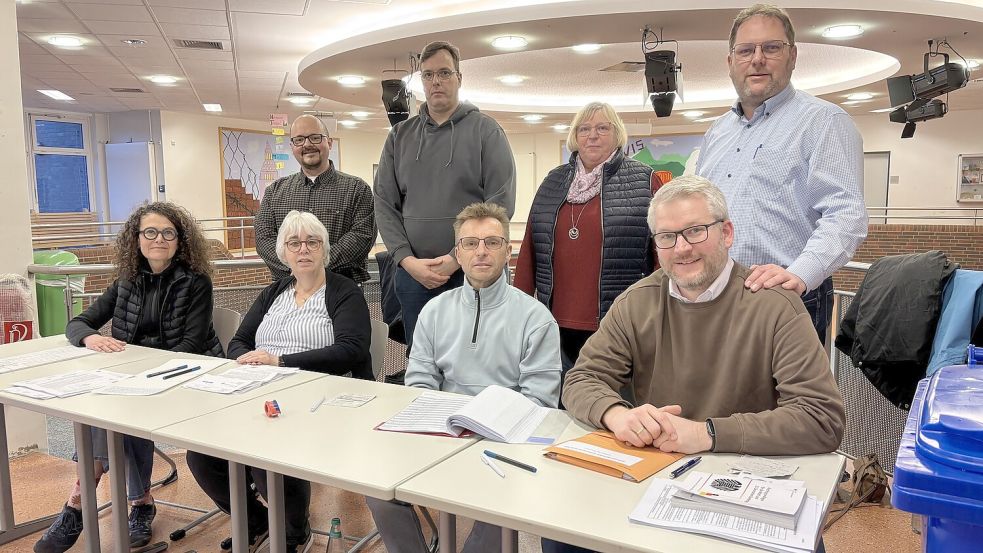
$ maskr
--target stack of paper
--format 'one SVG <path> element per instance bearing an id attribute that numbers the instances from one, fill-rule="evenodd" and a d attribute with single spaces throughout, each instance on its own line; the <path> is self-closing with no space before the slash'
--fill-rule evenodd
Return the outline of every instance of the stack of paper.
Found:
<path id="1" fill-rule="evenodd" d="M 8 357 L 0 360 L 0 374 L 40 365 L 62 361 L 94 354 L 98 352 L 86 348 L 82 348 L 69 345 L 45 350 Z"/>
<path id="2" fill-rule="evenodd" d="M 160 393 L 197 377 L 203 372 L 209 371 L 230 361 L 220 359 L 172 359 L 151 369 L 146 370 L 127 379 L 94 391 L 95 394 L 112 395 L 143 396 L 154 395 Z"/>
<path id="3" fill-rule="evenodd" d="M 806 496 L 805 482 L 797 481 L 777 480 L 768 478 L 717 474 L 692 471 L 682 483 L 675 483 L 677 489 L 672 499 L 672 505 L 676 507 L 703 510 L 728 515 L 733 515 L 795 530 L 797 519 L 805 504 Z"/>
<path id="4" fill-rule="evenodd" d="M 120 380 L 128 378 L 130 375 L 103 370 L 94 371 L 78 371 L 34 379 L 15 383 L 4 391 L 37 399 L 63 398 L 85 393 L 114 383 Z"/>
<path id="5" fill-rule="evenodd" d="M 184 387 L 194 389 L 216 393 L 227 394 L 248 392 L 261 386 L 299 372 L 299 369 L 264 365 L 238 365 L 220 374 L 208 374 L 184 385 Z"/>
<path id="6" fill-rule="evenodd" d="M 819 535 L 823 506 L 821 502 L 811 495 L 807 498 L 794 530 L 746 518 L 700 510 L 676 507 L 672 501 L 672 496 L 679 491 L 669 480 L 653 479 L 643 498 L 628 517 L 630 521 L 673 530 L 713 536 L 779 553 L 803 553 L 813 551 Z"/>

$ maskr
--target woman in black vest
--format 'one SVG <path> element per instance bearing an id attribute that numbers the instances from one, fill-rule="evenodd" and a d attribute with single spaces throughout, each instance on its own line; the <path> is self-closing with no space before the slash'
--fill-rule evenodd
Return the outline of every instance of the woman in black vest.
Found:
<path id="1" fill-rule="evenodd" d="M 68 323 L 65 334 L 72 344 L 105 353 L 122 351 L 129 344 L 181 352 L 221 357 L 223 352 L 212 325 L 212 287 L 208 246 L 194 218 L 184 209 L 172 203 L 156 202 L 139 208 L 131 215 L 118 234 L 114 261 L 117 280 L 83 312 Z M 145 546 L 151 540 L 151 524 L 156 512 L 150 490 L 154 445 L 152 441 L 130 436 L 123 436 L 128 498 L 130 503 L 129 530 L 130 547 Z M 34 547 L 36 553 L 59 553 L 72 547 L 82 531 L 80 486 L 77 481 L 63 510 Z M 108 450 L 105 430 L 93 428 L 93 447 L 95 455 L 96 482 L 108 469 Z M 98 330 L 111 322 L 111 336 L 101 336 Z"/>
<path id="2" fill-rule="evenodd" d="M 623 152 L 627 137 L 624 125 L 613 107 L 605 103 L 593 102 L 581 109 L 574 118 L 567 137 L 567 147 L 572 153 L 569 162 L 552 170 L 539 188 L 532 204 L 516 268 L 515 286 L 534 296 L 551 309 L 559 325 L 563 376 L 573 366 L 585 341 L 597 330 L 599 322 L 617 296 L 632 284 L 653 271 L 654 259 L 646 216 L 652 193 L 662 184 L 649 166 L 626 157 Z"/>

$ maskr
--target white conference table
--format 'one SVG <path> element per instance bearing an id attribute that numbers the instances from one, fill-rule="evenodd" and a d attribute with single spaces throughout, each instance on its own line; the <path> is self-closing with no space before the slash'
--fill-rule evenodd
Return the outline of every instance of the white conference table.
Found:
<path id="1" fill-rule="evenodd" d="M 396 489 L 396 499 L 440 510 L 440 552 L 449 553 L 455 548 L 455 514 L 503 527 L 502 551 L 517 552 L 517 530 L 599 551 L 653 553 L 683 552 L 688 553 L 744 552 L 761 551 L 751 547 L 707 536 L 672 531 L 629 522 L 628 516 L 648 487 L 650 480 L 634 483 L 546 458 L 542 454 L 543 446 L 527 444 L 504 444 L 484 440 L 402 484 Z M 810 494 L 824 501 L 827 510 L 843 469 L 844 457 L 832 454 L 784 458 L 800 467 L 792 478 L 806 481 Z M 502 479 L 482 463 L 480 455 L 484 448 L 537 467 L 537 474 L 497 461 L 507 476 Z M 698 470 L 709 472 L 726 472 L 726 462 L 738 456 L 726 454 L 704 454 Z M 594 429 L 571 419 L 559 440 L 575 438 Z M 667 478 L 668 472 L 682 464 L 683 459 L 652 477 Z"/>
<path id="2" fill-rule="evenodd" d="M 0 392 L 0 404 L 14 406 L 73 421 L 79 461 L 78 469 L 82 495 L 84 529 L 87 551 L 99 552 L 99 535 L 93 468 L 91 427 L 106 429 L 108 433 L 112 501 L 117 507 L 112 512 L 114 536 L 128 536 L 125 479 L 122 439 L 124 434 L 152 440 L 152 430 L 195 418 L 267 394 L 322 378 L 321 374 L 302 371 L 296 374 L 245 393 L 226 395 L 187 389 L 179 385 L 164 392 L 148 396 L 119 396 L 88 393 L 70 397 L 41 400 Z M 8 386 L 13 382 L 82 369 L 110 369 L 117 372 L 136 374 L 176 358 L 215 360 L 209 357 L 128 345 L 122 353 L 97 354 L 0 375 L 0 388 Z M 11 344 L 16 347 L 0 346 L 0 356 L 4 357 L 67 344 L 65 337 L 40 339 L 33 350 L 24 344 Z M 123 553 L 129 552 L 129 539 L 115 539 L 114 550 Z M 225 370 L 230 362 L 212 370 Z M 3 494 L 9 496 L 9 484 Z"/>
<path id="3" fill-rule="evenodd" d="M 401 410 L 421 393 L 420 389 L 342 377 L 328 376 L 307 386 L 295 387 L 236 405 L 198 418 L 166 427 L 152 433 L 154 439 L 230 461 L 230 480 L 233 502 L 233 551 L 246 550 L 245 496 L 244 465 L 265 469 L 268 477 L 271 553 L 285 551 L 282 480 L 285 475 L 335 487 L 383 500 L 393 500 L 397 486 L 476 442 L 476 438 L 456 438 L 381 431 L 373 429 Z M 331 398 L 343 393 L 376 395 L 374 399 L 359 408 L 334 407 L 325 403 L 315 412 L 310 412 L 311 405 L 323 397 Z M 262 405 L 266 399 L 277 399 L 283 413 L 273 420 L 265 416 Z M 214 428 L 224 428 L 218 435 Z"/>

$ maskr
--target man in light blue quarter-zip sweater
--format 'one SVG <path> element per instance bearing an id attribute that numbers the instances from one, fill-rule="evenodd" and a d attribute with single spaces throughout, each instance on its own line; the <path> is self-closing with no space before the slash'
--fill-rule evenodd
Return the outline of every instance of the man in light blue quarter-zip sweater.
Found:
<path id="1" fill-rule="evenodd" d="M 512 250 L 509 240 L 509 220 L 505 209 L 492 203 L 474 203 L 457 214 L 454 226 L 456 245 L 455 256 L 466 277 L 463 286 L 445 292 L 425 305 L 420 315 L 405 377 L 405 385 L 472 395 L 476 395 L 489 385 L 495 384 L 515 390 L 543 406 L 557 407 L 561 369 L 558 326 L 549 310 L 540 302 L 509 284 L 504 272 Z M 411 504 L 365 498 L 389 553 L 424 553 L 427 549 L 419 521 Z M 464 548 L 464 553 L 501 551 L 501 527 L 476 521 Z"/>

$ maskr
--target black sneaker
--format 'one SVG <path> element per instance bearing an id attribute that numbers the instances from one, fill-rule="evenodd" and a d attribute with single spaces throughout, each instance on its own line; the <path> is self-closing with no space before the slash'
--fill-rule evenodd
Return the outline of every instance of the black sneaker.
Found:
<path id="1" fill-rule="evenodd" d="M 143 505 L 135 505 L 131 507 L 128 526 L 129 530 L 130 548 L 136 548 L 142 547 L 150 543 L 152 536 L 151 524 L 156 514 L 156 506 L 152 503 Z"/>
<path id="2" fill-rule="evenodd" d="M 310 533 L 304 543 L 296 545 L 292 545 L 288 544 L 286 548 L 287 553 L 308 553 L 311 548 L 312 548 L 314 539 L 313 533 Z"/>
<path id="3" fill-rule="evenodd" d="M 269 547 L 268 530 L 264 530 L 254 535 L 250 531 L 248 553 L 255 553 L 266 550 Z M 220 547 L 223 551 L 232 551 L 232 538 L 229 537 L 221 542 Z"/>
<path id="4" fill-rule="evenodd" d="M 82 511 L 71 507 L 66 504 L 59 515 L 36 543 L 33 549 L 35 553 L 62 553 L 70 549 L 76 542 L 81 534 L 83 528 Z"/>

